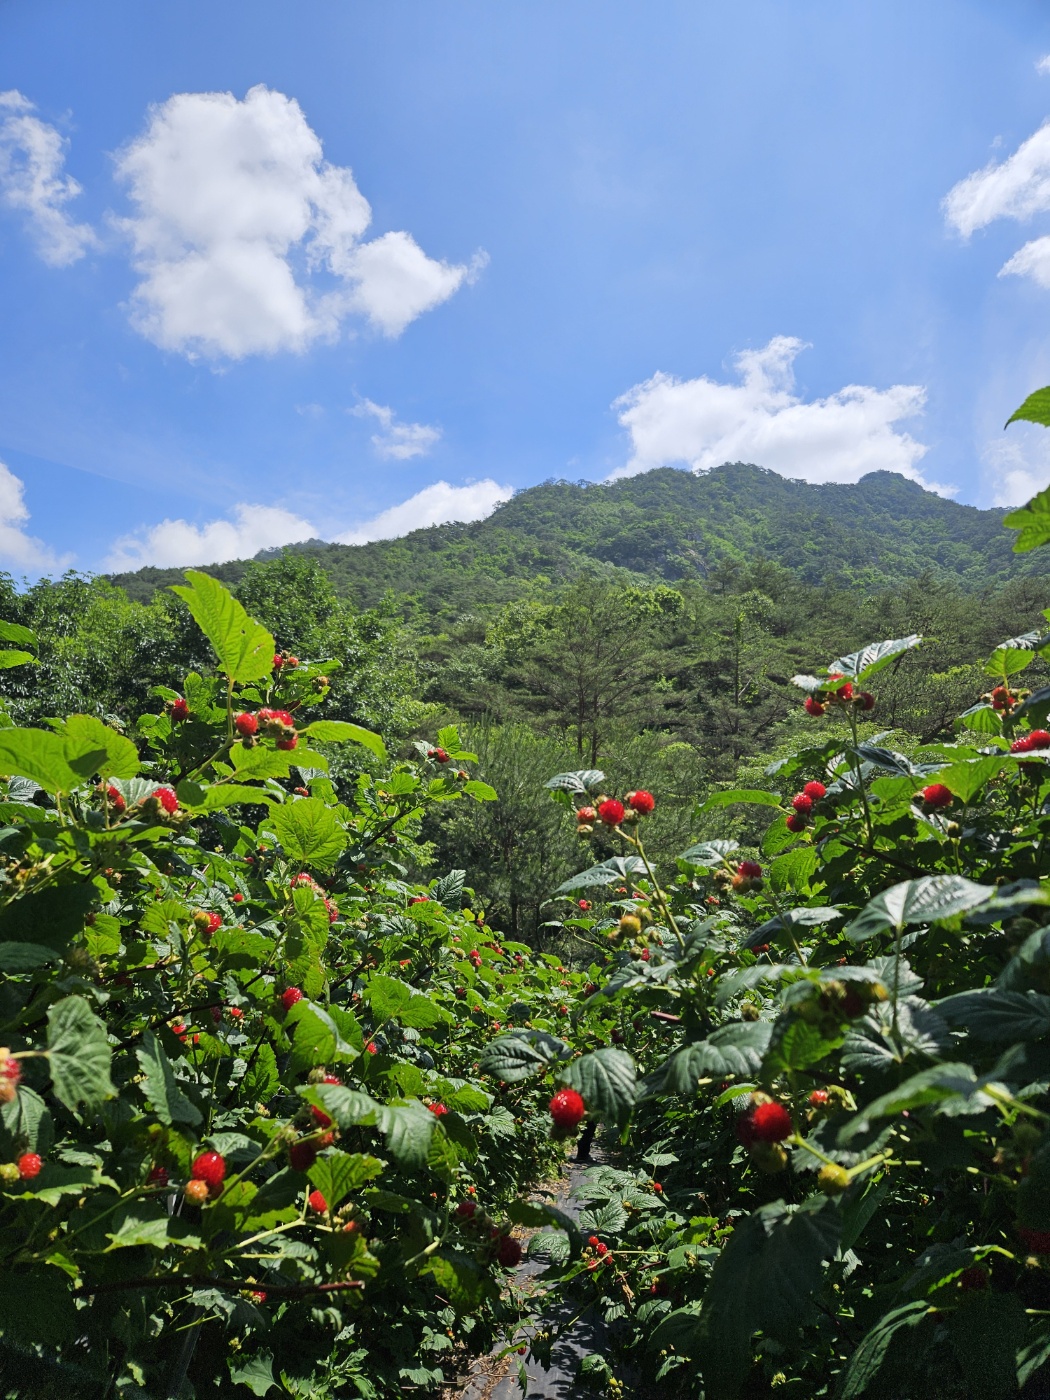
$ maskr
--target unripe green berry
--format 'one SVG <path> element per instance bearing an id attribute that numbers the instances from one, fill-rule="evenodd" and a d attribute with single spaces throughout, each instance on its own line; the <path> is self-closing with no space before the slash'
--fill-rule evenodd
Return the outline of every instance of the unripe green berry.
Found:
<path id="1" fill-rule="evenodd" d="M 843 1167 L 833 1164 L 829 1164 L 820 1169 L 817 1180 L 819 1189 L 827 1196 L 834 1196 L 840 1194 L 850 1186 L 850 1175 Z"/>

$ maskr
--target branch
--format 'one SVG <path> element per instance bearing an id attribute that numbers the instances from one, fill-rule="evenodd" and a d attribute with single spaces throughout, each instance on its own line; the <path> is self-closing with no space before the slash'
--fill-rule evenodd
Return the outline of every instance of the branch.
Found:
<path id="1" fill-rule="evenodd" d="M 331 1293 L 364 1287 L 364 1282 L 359 1280 L 349 1280 L 310 1285 L 277 1285 L 268 1283 L 229 1282 L 207 1276 L 173 1274 L 160 1277 L 147 1276 L 126 1280 L 105 1282 L 76 1290 L 86 1295 L 90 1295 L 148 1287 L 165 1287 L 191 1285 L 196 1287 L 209 1286 L 231 1293 L 261 1292 L 278 1297 L 298 1297 L 319 1293 Z"/>

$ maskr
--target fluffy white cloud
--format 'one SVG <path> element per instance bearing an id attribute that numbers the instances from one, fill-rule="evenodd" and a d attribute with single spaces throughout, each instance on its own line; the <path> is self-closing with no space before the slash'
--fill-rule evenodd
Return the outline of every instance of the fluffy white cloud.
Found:
<path id="1" fill-rule="evenodd" d="M 1006 159 L 998 164 L 994 162 L 966 177 L 952 188 L 942 203 L 948 223 L 965 238 L 999 218 L 1010 218 L 1022 222 L 1050 210 L 1050 125 L 1049 121 Z M 1000 269 L 1000 276 L 1013 275 L 1028 276 L 1045 289 L 1050 290 L 1050 237 L 1042 236 L 1023 245 Z M 1049 56 L 1037 65 L 1041 72 L 1050 72 Z"/>
<path id="2" fill-rule="evenodd" d="M 1036 61 L 1035 67 L 1037 72 L 1041 75 L 1050 75 L 1050 55 L 1045 55 Z"/>
<path id="3" fill-rule="evenodd" d="M 777 336 L 761 349 L 742 352 L 736 359 L 740 383 L 724 383 L 704 377 L 682 381 L 662 372 L 634 387 L 615 402 L 621 424 L 630 433 L 633 451 L 629 462 L 612 475 L 617 477 L 683 462 L 699 473 L 730 460 L 752 462 L 787 476 L 813 482 L 853 482 L 877 468 L 894 471 L 926 485 L 915 465 L 928 449 L 895 425 L 922 412 L 926 391 L 918 385 L 896 385 L 884 390 L 852 384 L 822 399 L 805 402 L 794 391 L 793 363 L 804 344 L 794 337 Z"/>
<path id="4" fill-rule="evenodd" d="M 436 524 L 473 521 L 487 517 L 498 505 L 513 496 L 513 488 L 500 486 L 491 478 L 460 487 L 455 487 L 444 481 L 435 482 L 401 503 L 386 510 L 359 526 L 337 537 L 339 543 L 360 544 L 375 540 L 399 537 L 413 530 Z"/>
<path id="5" fill-rule="evenodd" d="M 66 142 L 55 127 L 32 115 L 33 105 L 17 90 L 0 93 L 0 196 L 7 206 L 24 214 L 40 256 L 49 266 L 66 267 L 84 256 L 86 251 L 97 244 L 96 235 L 87 224 L 73 222 L 65 207 L 81 193 L 81 185 L 64 171 Z"/>
<path id="6" fill-rule="evenodd" d="M 111 571 L 131 570 L 146 566 L 165 567 L 215 563 L 252 557 L 261 550 L 318 537 L 318 531 L 310 522 L 283 508 L 243 503 L 234 507 L 233 519 L 217 519 L 198 527 L 182 519 L 167 519 L 158 524 L 122 537 L 116 541 L 103 567 Z"/>
<path id="7" fill-rule="evenodd" d="M 37 575 L 62 569 L 72 562 L 72 555 L 58 556 L 40 540 L 28 535 L 23 528 L 31 516 L 24 502 L 24 482 L 0 462 L 0 567 Z"/>
<path id="8" fill-rule="evenodd" d="M 1022 505 L 1050 483 L 1050 446 L 1045 428 L 1022 424 L 1011 425 L 1009 438 L 989 441 L 983 453 L 993 506 L 1014 507 Z"/>
<path id="9" fill-rule="evenodd" d="M 393 232 L 363 243 L 372 212 L 349 170 L 324 161 L 322 146 L 296 101 L 259 85 L 240 100 L 229 93 L 181 93 L 152 109 L 145 132 L 121 152 L 116 166 L 137 212 L 123 222 L 141 279 L 133 294 L 132 318 L 139 331 L 163 348 L 215 357 L 302 350 L 316 340 L 335 337 L 347 316 L 362 314 L 381 333 L 395 337 L 416 317 L 450 297 L 470 275 L 471 268 L 430 259 L 407 232 Z"/>
<path id="10" fill-rule="evenodd" d="M 378 455 L 385 458 L 404 460 L 426 455 L 441 437 L 441 428 L 419 423 L 398 423 L 393 409 L 365 399 L 350 411 L 357 417 L 374 417 L 381 425 L 383 430 L 372 435 L 371 442 Z"/>

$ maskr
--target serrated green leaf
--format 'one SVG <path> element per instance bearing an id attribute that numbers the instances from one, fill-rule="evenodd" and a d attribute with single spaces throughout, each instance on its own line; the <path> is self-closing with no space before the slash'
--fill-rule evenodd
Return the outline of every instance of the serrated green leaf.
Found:
<path id="1" fill-rule="evenodd" d="M 249 616 L 243 607 L 219 581 L 200 571 L 187 570 L 185 576 L 188 581 L 187 585 L 173 585 L 172 590 L 184 601 L 214 650 L 220 669 L 234 683 L 246 683 L 267 678 L 272 673 L 275 643 L 271 634 Z"/>
<path id="2" fill-rule="evenodd" d="M 897 1333 L 906 1328 L 911 1328 L 921 1323 L 930 1311 L 929 1306 L 923 1299 L 892 1310 L 883 1315 L 862 1339 L 849 1362 L 844 1381 L 842 1400 L 859 1400 L 878 1375 L 894 1342 Z"/>
<path id="3" fill-rule="evenodd" d="M 589 789 L 593 788 L 604 781 L 605 775 L 602 770 L 590 769 L 563 773 L 556 775 L 545 783 L 544 787 L 548 789 L 565 791 L 582 796 L 586 796 Z"/>
<path id="4" fill-rule="evenodd" d="M 96 716 L 77 714 L 66 718 L 62 731 L 67 743 L 67 755 L 72 763 L 85 756 L 96 755 L 101 751 L 104 756 L 94 769 L 104 781 L 114 778 L 126 780 L 134 778 L 139 772 L 140 764 L 135 744 L 105 724 Z"/>
<path id="5" fill-rule="evenodd" d="M 363 1154 L 332 1151 L 324 1154 L 316 1160 L 307 1173 L 310 1183 L 322 1192 L 330 1209 L 334 1209 L 351 1193 L 381 1174 L 384 1164 L 380 1159 Z"/>
<path id="6" fill-rule="evenodd" d="M 278 837 L 286 854 L 293 860 L 322 869 L 332 869 L 346 845 L 347 837 L 332 809 L 320 797 L 309 797 L 286 803 L 274 811 L 268 822 Z"/>
<path id="7" fill-rule="evenodd" d="M 918 646 L 923 639 L 917 633 L 906 637 L 869 644 L 858 651 L 839 658 L 829 664 L 827 670 L 829 675 L 837 673 L 852 681 L 861 681 L 880 670 L 896 657 Z"/>
<path id="8" fill-rule="evenodd" d="M 82 785 L 89 776 L 70 765 L 66 738 L 54 732 L 36 729 L 1 729 L 0 734 L 0 775 L 14 775 L 29 778 L 50 793 L 69 792 Z M 103 749 L 96 754 L 101 761 L 106 756 Z"/>
<path id="9" fill-rule="evenodd" d="M 637 856 L 626 857 L 614 857 L 598 865 L 594 866 L 563 882 L 555 891 L 555 895 L 571 892 L 580 889 L 603 886 L 618 882 L 628 881 L 632 875 L 646 874 L 645 863 Z"/>
<path id="10" fill-rule="evenodd" d="M 184 1094 L 177 1081 L 166 1053 L 154 1033 L 147 1029 L 135 1054 L 145 1078 L 145 1094 L 160 1121 L 170 1126 L 178 1122 L 194 1127 L 202 1122 L 202 1116 L 199 1110 Z"/>
<path id="11" fill-rule="evenodd" d="M 608 1122 L 622 1125 L 630 1115 L 637 1097 L 637 1071 L 632 1055 L 616 1047 L 604 1047 L 570 1062 L 562 1071 L 561 1080 L 581 1094 L 589 1112 Z"/>
<path id="12" fill-rule="evenodd" d="M 726 806 L 737 804 L 759 805 L 773 807 L 780 807 L 782 800 L 778 795 L 761 790 L 745 789 L 734 789 L 715 793 L 698 808 L 698 815 Z"/>
<path id="13" fill-rule="evenodd" d="M 48 1058 L 54 1095 L 68 1108 L 74 1110 L 81 1106 L 94 1107 L 117 1094 L 110 1076 L 112 1054 L 105 1026 L 82 996 L 69 996 L 51 1005 L 48 1012 Z"/>
<path id="14" fill-rule="evenodd" d="M 487 1045 L 482 1052 L 479 1063 L 480 1071 L 508 1083 L 519 1082 L 563 1059 L 569 1052 L 568 1044 L 556 1037 L 540 1031 L 528 1031 L 499 1037 Z"/>
<path id="15" fill-rule="evenodd" d="M 319 742 L 355 742 L 367 748 L 379 759 L 386 760 L 387 756 L 386 747 L 380 735 L 353 723 L 334 720 L 316 720 L 301 730 L 300 734 Z"/>
<path id="16" fill-rule="evenodd" d="M 1050 997 L 1033 991 L 1023 992 L 984 988 L 956 994 L 938 1002 L 935 1008 L 950 1026 L 963 1028 L 979 1039 L 994 1041 L 1034 1040 L 1050 1034 Z"/>
<path id="17" fill-rule="evenodd" d="M 893 886 L 875 897 L 845 931 L 851 941 L 858 942 L 894 927 L 915 923 L 936 922 L 975 909 L 992 899 L 997 892 L 996 887 L 980 885 L 959 875 L 925 876 Z"/>

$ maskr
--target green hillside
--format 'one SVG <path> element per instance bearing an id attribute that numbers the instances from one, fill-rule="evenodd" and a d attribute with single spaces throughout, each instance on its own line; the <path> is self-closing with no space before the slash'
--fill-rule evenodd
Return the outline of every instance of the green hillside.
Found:
<path id="1" fill-rule="evenodd" d="M 534 579 L 565 580 L 596 568 L 614 574 L 621 569 L 646 579 L 732 581 L 735 566 L 774 560 L 808 583 L 856 584 L 868 591 L 888 588 L 901 579 L 931 575 L 973 590 L 1029 572 L 1028 558 L 1013 555 L 1001 510 L 981 510 L 942 498 L 895 474 L 875 471 L 853 485 L 815 485 L 789 480 L 755 465 L 727 464 L 703 475 L 666 468 L 607 484 L 551 482 L 522 491 L 483 521 L 425 528 L 399 539 L 352 546 L 312 542 L 294 548 L 314 552 L 338 591 L 361 607 L 374 606 L 387 591 L 409 596 L 420 612 L 433 619 L 512 600 Z M 156 589 L 181 580 L 181 569 L 147 569 L 112 577 L 133 598 L 145 601 Z M 231 584 L 240 580 L 250 560 L 216 565 L 209 571 Z"/>

